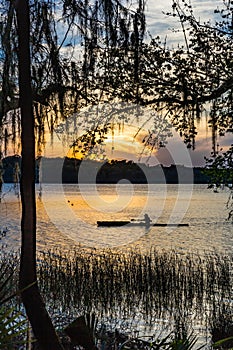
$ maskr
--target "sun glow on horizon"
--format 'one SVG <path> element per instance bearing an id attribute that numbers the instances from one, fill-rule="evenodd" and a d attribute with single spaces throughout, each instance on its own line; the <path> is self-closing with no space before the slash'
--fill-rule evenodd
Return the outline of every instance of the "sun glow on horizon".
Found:
<path id="1" fill-rule="evenodd" d="M 109 160 L 124 160 L 122 159 L 130 160 L 135 162 L 139 162 L 142 158 L 144 159 L 150 155 L 155 155 L 156 151 L 155 149 L 151 152 L 149 148 L 143 144 L 143 140 L 148 133 L 147 131 L 138 127 L 131 125 L 125 125 L 123 129 L 120 129 L 117 125 L 112 128 L 106 133 L 105 138 L 99 145 L 97 142 L 97 147 L 93 147 L 93 150 L 85 158 L 82 152 L 81 146 L 77 147 L 71 147 L 67 153 L 67 157 L 74 157 L 78 159 L 94 159 L 98 161 Z"/>

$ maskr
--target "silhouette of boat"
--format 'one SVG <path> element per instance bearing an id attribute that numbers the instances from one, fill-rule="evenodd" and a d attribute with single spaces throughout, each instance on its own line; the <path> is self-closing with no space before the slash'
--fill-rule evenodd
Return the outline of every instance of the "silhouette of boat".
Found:
<path id="1" fill-rule="evenodd" d="M 97 221 L 97 226 L 100 227 L 118 227 L 127 225 L 128 226 L 147 226 L 145 222 L 143 221 L 136 221 L 130 220 L 132 221 L 128 221 L 124 220 L 126 221 Z M 185 226 L 186 227 L 190 225 L 187 223 L 179 223 L 175 224 L 171 223 L 151 223 L 150 226 L 165 227 L 177 227 L 175 226 L 181 227 Z"/>

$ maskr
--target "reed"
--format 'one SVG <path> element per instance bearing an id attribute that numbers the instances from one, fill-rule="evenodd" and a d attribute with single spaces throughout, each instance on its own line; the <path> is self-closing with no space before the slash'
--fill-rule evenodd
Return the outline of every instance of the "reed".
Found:
<path id="1" fill-rule="evenodd" d="M 2 250 L 1 252 L 0 250 L 0 308 L 8 299 L 11 300 L 11 296 L 17 294 L 18 286 L 19 263 L 19 258 L 18 254 L 13 252 L 7 253 Z"/>
<path id="2" fill-rule="evenodd" d="M 88 251 L 81 249 L 68 253 L 53 251 L 41 252 L 38 257 L 38 273 L 41 290 L 52 313 L 60 312 L 72 315 L 77 313 L 94 312 L 101 317 L 108 317 L 122 319 L 132 319 L 136 317 L 143 320 L 147 323 L 152 324 L 158 319 L 169 319 L 174 325 L 187 323 L 192 324 L 196 322 L 201 323 L 209 328 L 226 312 L 231 315 L 233 310 L 232 299 L 232 256 L 217 253 L 201 256 L 192 253 L 180 256 L 173 251 L 166 251 L 160 252 L 153 248 L 146 255 L 138 250 L 133 250 L 126 252 L 117 252 L 109 250 L 105 250 L 98 254 L 96 250 Z"/>
<path id="3" fill-rule="evenodd" d="M 80 248 L 76 251 L 64 252 L 51 250 L 38 253 L 38 272 L 39 284 L 45 300 L 57 329 L 61 330 L 78 315 L 86 313 L 93 313 L 104 323 L 131 332 L 135 329 L 135 321 L 143 322 L 145 326 L 152 326 L 161 330 L 161 323 L 168 333 L 172 331 L 178 339 L 186 339 L 191 332 L 193 326 L 202 324 L 215 341 L 228 337 L 232 332 L 233 327 L 232 278 L 232 269 L 233 259 L 231 255 L 225 255 L 216 252 L 202 256 L 192 253 L 180 255 L 173 251 L 158 251 L 154 248 L 145 254 L 138 249 L 121 252 L 106 250 L 100 252 L 95 250 L 87 250 Z M 18 255 L 13 253 L 9 254 L 2 252 L 0 256 L 0 301 L 4 302 L 8 297 L 17 292 L 17 281 L 19 261 Z M 10 298 L 11 306 L 14 301 L 14 309 L 22 310 L 19 298 Z"/>

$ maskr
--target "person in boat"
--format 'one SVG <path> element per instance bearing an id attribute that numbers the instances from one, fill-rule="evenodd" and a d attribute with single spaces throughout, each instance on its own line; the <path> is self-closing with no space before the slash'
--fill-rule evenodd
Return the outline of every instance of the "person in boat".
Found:
<path id="1" fill-rule="evenodd" d="M 147 213 L 145 213 L 144 218 L 146 228 L 150 227 L 150 225 L 151 221 L 152 221 Z"/>

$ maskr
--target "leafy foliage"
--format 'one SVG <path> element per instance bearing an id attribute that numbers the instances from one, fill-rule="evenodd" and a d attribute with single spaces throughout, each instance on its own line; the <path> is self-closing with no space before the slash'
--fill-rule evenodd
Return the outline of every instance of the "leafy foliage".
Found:
<path id="1" fill-rule="evenodd" d="M 214 157 L 207 159 L 206 157 L 206 165 L 207 169 L 205 171 L 207 174 L 211 179 L 211 183 L 213 183 L 218 187 L 225 186 L 230 188 L 232 187 L 233 179 L 233 145 L 231 145 L 231 147 L 225 152 L 220 152 L 215 156 Z"/>
<path id="2" fill-rule="evenodd" d="M 128 44 L 134 42 L 130 46 L 134 53 L 134 67 L 137 63 L 138 47 L 143 38 L 145 29 L 144 8 L 144 2 L 140 0 L 137 7 L 128 5 L 128 1 L 120 3 L 114 0 L 103 1 L 99 0 L 94 3 L 87 0 L 83 2 L 63 0 L 60 4 L 54 1 L 39 1 L 32 1 L 30 5 L 31 17 L 31 37 L 32 83 L 36 129 L 38 133 L 38 142 L 43 145 L 46 120 L 52 133 L 56 123 L 77 111 L 84 106 L 98 103 L 103 97 L 103 88 L 105 81 L 101 83 L 97 73 L 99 67 L 95 67 L 101 52 L 105 55 L 101 72 L 107 76 L 110 69 L 109 61 L 110 53 L 120 47 L 124 47 L 125 55 L 129 51 Z M 15 24 L 14 4 L 1 0 L 1 15 L 0 25 L 3 33 L 0 38 L 2 69 L 0 73 L 0 80 L 2 84 L 2 93 L 0 97 L 0 121 L 1 131 L 0 138 L 2 151 L 6 152 L 7 144 L 11 138 L 14 145 L 20 133 L 20 115 L 17 110 L 19 103 L 18 97 L 17 38 L 17 32 Z"/>
<path id="3" fill-rule="evenodd" d="M 8 308 L 5 306 L 0 307 L 0 349 L 8 350 L 19 349 L 19 346 L 26 343 L 26 338 L 25 336 L 28 329 L 28 323 L 25 316 L 20 312 L 15 312 L 15 308 Z"/>
<path id="4" fill-rule="evenodd" d="M 0 258 L 0 349 L 8 350 L 18 349 L 20 345 L 26 343 L 26 333 L 28 329 L 28 323 L 26 318 L 21 311 L 17 311 L 18 307 L 18 304 L 15 297 L 18 294 L 16 290 L 17 286 L 17 282 L 16 275 L 19 260 L 16 254 L 7 254 L 1 253 Z"/>
<path id="5" fill-rule="evenodd" d="M 213 150 L 216 154 L 217 136 L 232 132 L 233 128 L 232 109 L 232 84 L 233 68 L 231 55 L 232 39 L 231 16 L 233 11 L 231 3 L 224 2 L 222 11 L 216 10 L 223 18 L 213 26 L 210 22 L 202 23 L 196 19 L 190 3 L 173 1 L 173 12 L 167 14 L 179 19 L 184 37 L 184 44 L 170 49 L 158 36 L 145 41 L 144 36 L 146 29 L 143 0 L 138 2 L 137 7 L 111 0 L 92 3 L 88 1 L 81 2 L 64 0 L 60 3 L 41 1 L 37 0 L 31 4 L 31 41 L 32 63 L 32 80 L 36 129 L 38 133 L 38 144 L 44 144 L 45 123 L 48 119 L 49 130 L 53 133 L 55 124 L 79 111 L 83 107 L 101 103 L 122 101 L 150 107 L 155 111 L 151 117 L 155 121 L 162 117 L 165 122 L 168 118 L 180 133 L 189 148 L 194 148 L 198 121 L 204 113 L 209 113 L 209 125 L 212 129 Z M 5 147 L 10 138 L 14 142 L 19 131 L 19 114 L 16 109 L 12 113 L 6 112 L 17 106 L 17 40 L 12 3 L 2 0 L 1 35 L 2 53 L 2 72 L 0 78 L 2 82 L 1 109 L 1 125 L 7 124 L 9 128 L 2 128 L 1 143 Z M 105 127 L 107 121 L 99 120 L 94 127 Z M 148 135 L 150 145 L 155 145 L 157 141 Z M 81 114 L 78 122 L 85 123 L 85 118 Z"/>
<path id="6" fill-rule="evenodd" d="M 206 167 L 205 172 L 210 179 L 210 187 L 217 186 L 215 187 L 220 188 L 228 187 L 230 191 L 228 200 L 227 205 L 228 210 L 229 208 L 229 212 L 228 219 L 233 219 L 233 163 L 233 144 L 226 152 L 219 151 L 216 156 L 214 154 L 212 158 L 206 158 Z"/>
<path id="7" fill-rule="evenodd" d="M 159 338 L 155 340 L 153 340 L 153 339 L 149 341 L 142 339 L 136 338 L 125 341 L 119 348 L 119 350 L 135 349 L 140 350 L 138 349 L 150 350 L 148 349 L 157 350 L 161 349 L 166 350 L 190 350 L 194 348 L 195 347 L 199 350 L 204 347 L 204 345 L 202 346 L 196 347 L 196 344 L 197 338 L 191 334 L 189 335 L 184 339 L 173 339 L 175 338 L 173 334 L 168 334 L 167 336 L 161 339 Z"/>

